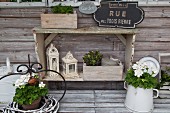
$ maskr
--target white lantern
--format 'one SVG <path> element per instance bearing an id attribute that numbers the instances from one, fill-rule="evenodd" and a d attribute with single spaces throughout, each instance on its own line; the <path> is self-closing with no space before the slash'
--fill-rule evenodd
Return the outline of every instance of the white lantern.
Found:
<path id="1" fill-rule="evenodd" d="M 66 78 L 75 78 L 79 77 L 78 74 L 77 68 L 77 64 L 78 60 L 74 58 L 70 51 L 66 54 L 66 56 L 62 58 L 63 64 L 63 73 Z"/>
<path id="2" fill-rule="evenodd" d="M 57 49 L 54 45 L 55 44 L 51 44 L 47 49 L 46 53 L 47 55 L 47 67 L 48 65 L 47 69 L 54 70 L 58 72 L 59 72 L 59 53 Z M 50 75 L 51 76 L 58 75 L 52 72 L 49 73 Z"/>

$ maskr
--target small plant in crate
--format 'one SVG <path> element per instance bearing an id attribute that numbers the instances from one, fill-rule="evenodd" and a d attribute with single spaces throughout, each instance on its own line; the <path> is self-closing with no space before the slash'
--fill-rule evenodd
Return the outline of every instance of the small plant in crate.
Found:
<path id="1" fill-rule="evenodd" d="M 103 56 L 99 51 L 90 51 L 83 56 L 84 64 L 85 62 L 87 66 L 101 66 L 101 63 Z"/>

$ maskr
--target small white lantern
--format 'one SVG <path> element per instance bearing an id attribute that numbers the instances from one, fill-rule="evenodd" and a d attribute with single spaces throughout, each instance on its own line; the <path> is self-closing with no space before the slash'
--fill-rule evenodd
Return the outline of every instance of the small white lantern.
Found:
<path id="1" fill-rule="evenodd" d="M 47 56 L 47 67 L 48 65 L 47 69 L 54 70 L 58 72 L 59 72 L 59 53 L 57 49 L 54 45 L 55 44 L 50 44 L 50 46 L 48 47 L 46 52 Z M 58 75 L 52 72 L 49 73 L 50 75 L 51 76 Z"/>
<path id="2" fill-rule="evenodd" d="M 74 58 L 70 51 L 66 54 L 66 56 L 62 58 L 63 64 L 63 73 L 66 78 L 75 78 L 80 77 L 78 75 L 77 68 L 77 64 L 78 60 Z"/>

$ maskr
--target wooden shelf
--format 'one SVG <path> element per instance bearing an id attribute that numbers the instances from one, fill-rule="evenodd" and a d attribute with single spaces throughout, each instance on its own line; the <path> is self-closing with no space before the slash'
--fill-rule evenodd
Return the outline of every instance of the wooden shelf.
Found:
<path id="1" fill-rule="evenodd" d="M 63 79 L 59 77 L 55 77 L 47 76 L 42 80 L 47 81 L 63 81 Z M 83 78 L 67 78 L 64 80 L 69 81 L 83 81 Z"/>
<path id="2" fill-rule="evenodd" d="M 48 76 L 50 75 L 47 76 L 42 80 L 47 81 L 63 81 L 63 79 L 61 77 L 57 76 Z M 81 77 L 77 78 L 65 78 L 66 81 L 87 81 L 85 80 L 83 80 L 83 73 L 79 73 L 79 76 Z M 113 79 L 115 78 L 108 80 L 93 80 L 95 79 L 91 80 L 87 80 L 89 81 L 124 81 L 124 75 L 123 78 L 118 80 L 119 79 Z M 122 74 L 125 75 L 125 74 L 126 73 Z"/>
<path id="3" fill-rule="evenodd" d="M 46 29 L 38 27 L 34 27 L 36 28 L 33 28 L 33 33 L 58 33 L 73 34 L 135 34 L 137 33 L 137 29 L 128 29 L 112 28 L 96 27 L 78 28 L 80 29 Z"/>
<path id="4" fill-rule="evenodd" d="M 126 72 L 127 68 L 128 70 L 132 64 L 134 53 L 134 45 L 136 34 L 138 30 L 136 29 L 127 29 L 113 28 L 95 27 L 90 27 L 75 29 L 44 29 L 39 27 L 35 27 L 34 29 L 33 27 L 33 33 L 35 41 L 35 51 L 37 55 L 38 61 L 39 62 L 43 65 L 44 69 L 46 68 L 46 51 L 45 53 L 46 48 L 51 42 L 58 34 L 97 34 L 95 35 L 101 34 L 105 35 L 109 34 L 113 34 L 114 35 L 122 41 L 122 42 L 125 46 L 125 62 L 124 67 Z M 47 80 L 51 81 L 52 79 L 47 77 L 46 80 Z M 46 37 L 45 37 L 46 35 L 44 34 L 50 34 Z M 78 80 L 73 80 L 74 81 L 79 81 L 79 78 Z M 70 78 L 69 81 L 72 81 Z M 56 79 L 55 81 L 57 81 Z"/>

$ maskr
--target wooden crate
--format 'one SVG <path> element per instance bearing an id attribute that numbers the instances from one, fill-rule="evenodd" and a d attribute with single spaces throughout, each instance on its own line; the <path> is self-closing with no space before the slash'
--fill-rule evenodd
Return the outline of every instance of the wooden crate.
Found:
<path id="1" fill-rule="evenodd" d="M 116 81 L 123 80 L 123 66 L 89 66 L 83 65 L 83 80 L 86 81 L 111 81 L 115 80 Z"/>
<path id="2" fill-rule="evenodd" d="M 76 13 L 74 14 L 41 14 L 41 27 L 44 28 L 77 28 L 77 15 Z"/>

